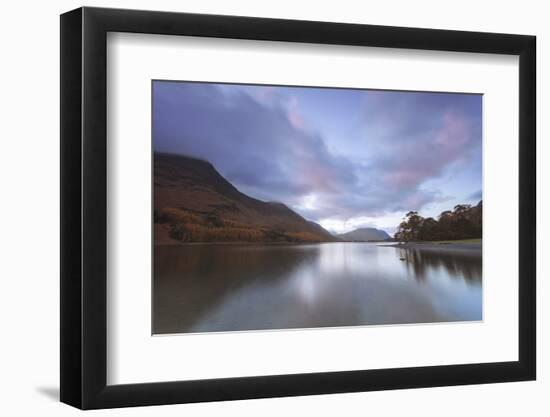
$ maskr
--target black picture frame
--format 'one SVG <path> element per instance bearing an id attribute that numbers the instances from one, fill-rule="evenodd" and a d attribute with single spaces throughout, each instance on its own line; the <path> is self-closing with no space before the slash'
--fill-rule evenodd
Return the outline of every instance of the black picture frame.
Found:
<path id="1" fill-rule="evenodd" d="M 82 409 L 89 409 L 335 393 L 532 380 L 536 378 L 536 146 L 535 140 L 536 74 L 536 38 L 531 36 L 288 20 L 83 7 L 61 15 L 61 324 L 61 401 Z M 517 55 L 519 59 L 519 301 L 519 361 L 487 363 L 248 377 L 107 386 L 107 315 L 106 308 L 107 180 L 106 41 L 108 32 L 120 32 L 328 44 Z"/>

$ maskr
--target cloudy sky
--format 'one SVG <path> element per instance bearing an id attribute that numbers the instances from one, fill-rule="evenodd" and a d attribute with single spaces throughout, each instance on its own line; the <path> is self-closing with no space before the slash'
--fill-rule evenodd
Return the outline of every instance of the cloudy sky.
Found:
<path id="1" fill-rule="evenodd" d="M 415 210 L 426 216 L 435 216 L 459 203 L 475 203 L 481 199 L 482 173 L 482 95 L 315 88 L 259 86 L 155 81 L 153 85 L 153 141 L 155 150 L 193 156 L 210 161 L 220 173 L 241 191 L 258 199 L 285 203 L 306 218 L 317 222 L 331 231 L 344 232 L 363 226 L 379 227 L 392 234 L 406 212 Z"/>

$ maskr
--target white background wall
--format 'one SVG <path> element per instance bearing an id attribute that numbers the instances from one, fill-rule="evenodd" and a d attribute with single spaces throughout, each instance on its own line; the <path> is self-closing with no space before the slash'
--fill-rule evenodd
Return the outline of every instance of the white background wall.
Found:
<path id="1" fill-rule="evenodd" d="M 0 319 L 2 334 L 0 349 L 0 408 L 3 415 L 76 415 L 76 410 L 57 402 L 58 391 L 59 227 L 58 217 L 59 203 L 59 14 L 82 5 L 79 1 L 63 0 L 54 2 L 24 1 L 3 3 L 0 26 L 1 60 L 0 116 L 1 136 L 0 169 L 1 202 L 0 207 Z M 550 339 L 550 303 L 549 266 L 546 257 L 550 248 L 549 221 L 539 213 L 550 212 L 549 191 L 542 192 L 550 176 L 550 164 L 542 165 L 550 156 L 550 148 L 542 139 L 549 134 L 548 123 L 543 118 L 550 93 L 550 84 L 543 73 L 549 74 L 550 32 L 544 1 L 469 1 L 453 2 L 431 1 L 314 1 L 282 0 L 265 2 L 250 0 L 189 0 L 185 2 L 164 0 L 87 1 L 85 5 L 96 6 L 258 16 L 407 26 L 533 34 L 538 37 L 538 77 L 539 199 L 538 346 L 539 352 L 538 381 L 534 382 L 275 399 L 99 411 L 94 415 L 178 415 L 184 413 L 191 416 L 322 415 L 403 415 L 412 416 L 517 415 L 542 416 L 550 413 L 550 363 L 547 357 Z"/>

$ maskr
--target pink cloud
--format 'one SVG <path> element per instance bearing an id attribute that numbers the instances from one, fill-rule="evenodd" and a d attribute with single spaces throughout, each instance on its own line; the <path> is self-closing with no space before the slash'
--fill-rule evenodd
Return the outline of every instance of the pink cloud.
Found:
<path id="1" fill-rule="evenodd" d="M 434 143 L 440 146 L 446 147 L 452 150 L 458 150 L 468 143 L 469 139 L 468 130 L 464 120 L 459 116 L 450 112 L 448 112 L 443 115 L 444 127 L 435 138 Z"/>
<path id="2" fill-rule="evenodd" d="M 292 96 L 288 102 L 287 107 L 287 115 L 288 119 L 292 126 L 298 129 L 303 129 L 305 124 L 304 123 L 304 119 L 298 108 L 298 101 L 296 97 Z"/>

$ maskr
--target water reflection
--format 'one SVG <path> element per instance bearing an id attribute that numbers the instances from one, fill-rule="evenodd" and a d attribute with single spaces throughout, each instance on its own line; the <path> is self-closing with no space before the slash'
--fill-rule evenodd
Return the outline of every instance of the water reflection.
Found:
<path id="1" fill-rule="evenodd" d="M 473 320 L 481 320 L 481 257 L 461 254 L 420 252 L 415 250 L 387 247 L 366 243 L 328 243 L 307 245 L 202 245 L 160 246 L 155 248 L 153 333 L 169 333 L 296 328 Z"/>
<path id="2" fill-rule="evenodd" d="M 406 262 L 407 267 L 412 273 L 416 280 L 422 281 L 439 269 L 443 269 L 451 279 L 462 279 L 472 283 L 480 283 L 482 275 L 482 257 L 475 251 L 454 251 L 444 252 L 409 248 L 405 249 L 397 248 L 397 255 L 399 259 Z"/>

